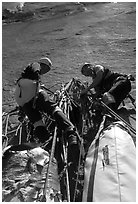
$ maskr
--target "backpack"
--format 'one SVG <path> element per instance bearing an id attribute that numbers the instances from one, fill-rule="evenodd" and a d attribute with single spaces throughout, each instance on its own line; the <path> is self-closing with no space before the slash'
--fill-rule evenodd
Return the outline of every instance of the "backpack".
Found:
<path id="1" fill-rule="evenodd" d="M 31 63 L 25 68 L 21 74 L 21 76 L 17 81 L 15 92 L 15 97 L 16 101 L 19 106 L 23 106 L 24 104 L 28 102 L 29 102 L 33 97 L 35 102 L 35 99 L 40 87 L 40 65 L 37 63 Z"/>
<path id="2" fill-rule="evenodd" d="M 29 102 L 31 99 L 35 98 L 39 90 L 40 84 L 39 86 L 39 82 L 34 80 L 22 78 L 20 78 L 17 82 L 17 83 L 15 91 L 15 99 L 18 105 L 22 107 L 25 103 Z"/>

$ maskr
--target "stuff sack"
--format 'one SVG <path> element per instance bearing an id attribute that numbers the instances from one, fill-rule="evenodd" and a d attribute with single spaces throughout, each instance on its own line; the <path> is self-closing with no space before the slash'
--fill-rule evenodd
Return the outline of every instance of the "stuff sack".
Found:
<path id="1" fill-rule="evenodd" d="M 24 104 L 28 102 L 33 98 L 35 97 L 37 92 L 38 92 L 39 88 L 37 83 L 38 82 L 34 80 L 21 78 L 17 83 L 15 91 L 15 99 L 17 103 L 19 106 L 23 106 Z"/>
<path id="2" fill-rule="evenodd" d="M 86 157 L 84 179 L 83 202 L 136 202 L 136 149 L 133 141 L 130 134 L 121 122 L 116 122 L 118 123 L 114 123 L 107 128 L 97 133 L 96 137 L 89 148 L 88 153 Z"/>

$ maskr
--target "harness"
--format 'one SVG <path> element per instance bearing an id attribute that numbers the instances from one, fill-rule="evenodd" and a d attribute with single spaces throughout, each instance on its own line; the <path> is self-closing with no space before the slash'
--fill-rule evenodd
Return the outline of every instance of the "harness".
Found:
<path id="1" fill-rule="evenodd" d="M 33 108 L 37 107 L 36 106 L 36 101 L 38 97 L 39 87 L 40 82 L 38 80 L 36 83 L 36 91 L 35 96 L 33 102 Z"/>

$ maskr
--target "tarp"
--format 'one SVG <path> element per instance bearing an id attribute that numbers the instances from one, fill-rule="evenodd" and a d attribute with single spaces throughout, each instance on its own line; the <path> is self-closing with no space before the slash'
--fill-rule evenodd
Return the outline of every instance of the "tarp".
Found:
<path id="1" fill-rule="evenodd" d="M 85 202 L 136 202 L 136 149 L 133 141 L 130 134 L 124 127 L 121 123 L 114 123 L 106 129 L 102 131 L 92 143 L 89 148 L 88 153 L 86 157 L 85 167 L 84 184 L 83 197 L 82 201 Z"/>

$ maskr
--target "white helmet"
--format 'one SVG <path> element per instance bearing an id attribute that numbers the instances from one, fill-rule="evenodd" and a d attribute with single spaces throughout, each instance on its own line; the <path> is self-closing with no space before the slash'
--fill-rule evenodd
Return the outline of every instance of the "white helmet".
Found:
<path id="1" fill-rule="evenodd" d="M 51 60 L 50 59 L 46 57 L 42 57 L 38 62 L 40 64 L 41 70 L 41 75 L 42 75 L 48 72 L 49 71 L 50 71 L 52 64 Z"/>

